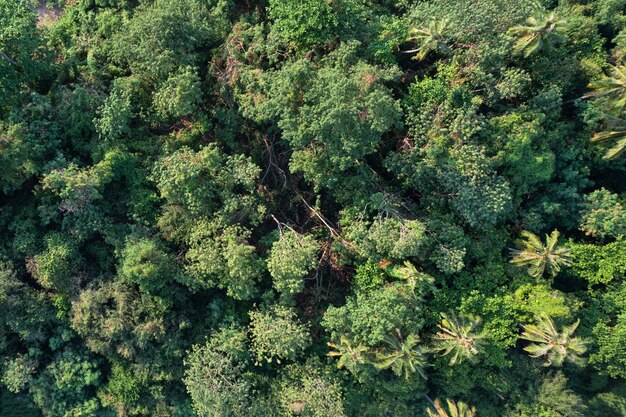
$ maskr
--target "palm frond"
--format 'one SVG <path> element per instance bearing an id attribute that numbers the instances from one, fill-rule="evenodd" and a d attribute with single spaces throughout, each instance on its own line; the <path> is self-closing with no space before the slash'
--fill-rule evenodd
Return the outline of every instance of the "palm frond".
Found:
<path id="1" fill-rule="evenodd" d="M 572 336 L 579 324 L 579 320 L 568 326 L 564 326 L 560 332 L 550 317 L 544 314 L 540 316 L 536 317 L 536 324 L 526 325 L 520 339 L 532 342 L 523 349 L 530 354 L 533 358 L 545 357 L 544 366 L 561 366 L 565 360 L 581 365 L 584 361 L 582 356 L 587 350 L 588 340 L 575 337 Z"/>

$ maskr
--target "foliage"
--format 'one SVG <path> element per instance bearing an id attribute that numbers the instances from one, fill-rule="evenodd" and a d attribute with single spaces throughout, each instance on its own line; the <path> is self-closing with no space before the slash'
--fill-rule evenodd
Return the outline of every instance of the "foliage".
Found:
<path id="1" fill-rule="evenodd" d="M 599 80 L 589 83 L 588 87 L 593 90 L 587 97 L 592 97 L 604 107 L 608 113 L 619 117 L 624 111 L 626 107 L 626 95 L 624 92 L 626 85 L 626 67 L 620 66 L 611 66 L 609 74 L 604 76 Z"/>
<path id="2" fill-rule="evenodd" d="M 623 256 L 624 251 L 626 248 L 626 242 L 622 239 L 605 245 L 596 245 L 592 244 L 578 243 L 571 245 L 571 249 L 574 260 L 573 269 L 574 274 L 588 281 L 590 285 L 601 284 L 606 284 L 622 276 L 626 273 L 626 261 Z"/>
<path id="3" fill-rule="evenodd" d="M 403 334 L 411 334 L 417 332 L 422 327 L 422 321 L 420 316 L 416 299 L 404 283 L 394 283 L 386 286 L 380 291 L 364 293 L 358 292 L 347 300 L 346 304 L 340 307 L 329 307 L 326 312 L 322 324 L 330 332 L 332 340 L 337 340 L 343 335 L 351 334 L 350 339 L 356 342 L 364 342 L 367 346 L 374 347 L 378 346 L 384 342 L 385 338 L 396 333 L 397 329 Z"/>
<path id="4" fill-rule="evenodd" d="M 45 288 L 62 292 L 71 292 L 76 289 L 77 284 L 73 276 L 77 271 L 80 260 L 77 255 L 76 248 L 67 238 L 58 233 L 54 233 L 46 237 L 45 243 L 46 247 L 45 251 L 35 256 L 29 266 L 29 270 L 41 285 Z"/>
<path id="5" fill-rule="evenodd" d="M 426 410 L 429 417 L 474 417 L 476 413 L 476 407 L 471 407 L 466 404 L 462 402 L 456 402 L 447 398 L 445 406 L 438 399 L 434 401 L 432 408 L 429 408 Z"/>
<path id="6" fill-rule="evenodd" d="M 378 261 L 388 258 L 401 260 L 418 255 L 425 240 L 425 226 L 417 220 L 409 220 L 389 218 L 379 218 L 371 222 L 359 221 L 352 221 L 346 229 L 346 235 L 353 243 L 352 247 L 362 256 L 374 261 Z"/>
<path id="7" fill-rule="evenodd" d="M 434 286 L 434 278 L 428 274 L 418 271 L 412 263 L 405 261 L 403 266 L 393 265 L 387 268 L 387 271 L 390 276 L 404 280 L 410 295 L 414 295 L 419 302 L 423 301 L 427 294 L 432 291 L 437 290 Z"/>
<path id="8" fill-rule="evenodd" d="M 170 76 L 160 87 L 154 94 L 153 100 L 155 109 L 158 115 L 163 118 L 177 118 L 192 114 L 196 109 L 202 98 L 202 92 L 200 86 L 200 79 L 196 72 L 196 70 L 190 67 L 179 68 L 178 72 Z"/>
<path id="9" fill-rule="evenodd" d="M 592 142 L 609 143 L 614 142 L 612 147 L 605 154 L 604 159 L 613 159 L 618 157 L 623 153 L 626 148 L 626 142 L 624 124 L 623 118 L 625 113 L 626 103 L 626 94 L 624 94 L 624 88 L 626 85 L 626 68 L 623 66 L 611 66 L 609 75 L 605 75 L 600 79 L 589 83 L 588 87 L 594 90 L 584 96 L 586 98 L 593 98 L 595 103 L 606 112 L 610 127 L 610 129 L 596 134 L 591 139 Z"/>
<path id="10" fill-rule="evenodd" d="M 566 22 L 559 18 L 553 13 L 546 15 L 542 15 L 529 17 L 524 25 L 515 26 L 509 29 L 510 34 L 518 37 L 514 46 L 514 51 L 518 53 L 523 53 L 526 58 L 542 49 L 551 47 L 555 44 L 564 40 L 563 32 L 566 30 Z"/>
<path id="11" fill-rule="evenodd" d="M 324 371 L 323 364 L 313 362 L 302 365 L 289 365 L 280 383 L 280 391 L 279 396 L 280 402 L 287 416 L 329 417 L 333 416 L 342 417 L 346 416 L 344 409 L 342 389 L 338 379 L 331 374 Z"/>
<path id="12" fill-rule="evenodd" d="M 305 51 L 334 41 L 338 36 L 345 35 L 351 31 L 356 30 L 361 12 L 358 1 L 348 0 L 343 0 L 331 3 L 321 0 L 293 1 L 281 1 L 273 0 L 269 2 L 268 17 L 272 23 L 270 37 L 278 39 L 282 43 Z"/>
<path id="13" fill-rule="evenodd" d="M 53 361 L 32 384 L 31 390 L 35 403 L 42 409 L 44 416 L 52 416 L 64 417 L 68 415 L 82 416 L 95 413 L 99 406 L 97 399 L 89 396 L 89 389 L 98 386 L 100 377 L 96 362 L 82 355 L 69 351 L 63 351 Z"/>
<path id="14" fill-rule="evenodd" d="M 546 235 L 546 244 L 544 245 L 536 235 L 527 231 L 522 231 L 522 238 L 516 241 L 517 249 L 511 250 L 512 258 L 510 262 L 518 266 L 528 268 L 528 274 L 536 278 L 541 277 L 547 272 L 553 277 L 557 275 L 562 266 L 571 266 L 571 257 L 569 249 L 565 247 L 557 245 L 559 236 L 559 232 L 555 230 L 550 235 Z"/>
<path id="15" fill-rule="evenodd" d="M 143 292 L 152 292 L 159 291 L 169 281 L 175 279 L 177 274 L 176 266 L 174 262 L 162 248 L 153 240 L 149 239 L 129 239 L 120 256 L 122 261 L 119 270 L 119 274 L 122 280 L 128 283 L 138 285 Z"/>
<path id="16" fill-rule="evenodd" d="M 72 302 L 72 327 L 83 337 L 88 348 L 96 353 L 109 355 L 115 358 L 132 359 L 141 353 L 146 354 L 145 350 L 149 348 L 151 343 L 156 341 L 163 337 L 165 332 L 165 321 L 163 315 L 166 309 L 165 301 L 152 295 L 139 293 L 124 284 L 112 283 L 108 282 L 94 288 L 83 291 L 78 299 Z"/>
<path id="17" fill-rule="evenodd" d="M 27 144 L 24 140 L 23 134 L 21 126 L 17 125 L 4 126 L 0 125 L 0 167 L 0 181 L 2 184 L 1 189 L 4 193 L 8 193 L 17 189 L 22 185 L 25 180 L 35 173 L 36 168 L 34 162 L 30 159 L 31 153 Z"/>
<path id="18" fill-rule="evenodd" d="M 191 289 L 217 287 L 224 289 L 228 295 L 236 299 L 244 300 L 249 299 L 255 294 L 255 283 L 258 279 L 262 271 L 262 262 L 255 253 L 255 248 L 247 243 L 250 236 L 250 231 L 234 226 L 219 230 L 214 223 L 198 222 L 191 232 L 189 240 L 190 247 L 186 255 L 188 262 L 187 271 L 194 279 L 188 283 Z"/>
<path id="19" fill-rule="evenodd" d="M 303 279 L 316 265 L 316 256 L 319 249 L 319 245 L 311 236 L 298 234 L 297 232 L 290 230 L 283 233 L 278 241 L 274 242 L 267 263 L 268 269 L 274 280 L 274 286 L 278 292 L 289 294 L 295 294 L 299 292 L 303 289 L 304 285 Z"/>
<path id="20" fill-rule="evenodd" d="M 560 416 L 564 415 L 581 417 L 587 415 L 587 407 L 579 395 L 568 388 L 568 381 L 562 372 L 558 372 L 543 380 L 540 386 L 531 388 L 528 393 L 528 397 L 525 402 L 519 405 L 516 414 L 525 416 L 530 415 Z"/>
<path id="21" fill-rule="evenodd" d="M 381 351 L 377 353 L 375 366 L 380 369 L 391 369 L 395 375 L 407 379 L 413 374 L 417 372 L 423 377 L 426 378 L 423 368 L 425 364 L 425 359 L 423 353 L 418 345 L 419 339 L 414 335 L 410 334 L 404 338 L 398 329 L 396 335 L 387 337 L 384 341 L 386 345 Z"/>
<path id="22" fill-rule="evenodd" d="M 581 225 L 580 228 L 588 235 L 600 238 L 604 238 L 608 236 L 615 237 L 626 234 L 626 210 L 618 196 L 603 188 L 585 196 L 585 204 L 582 213 Z"/>
<path id="23" fill-rule="evenodd" d="M 362 342 L 355 346 L 353 346 L 351 341 L 342 335 L 338 344 L 328 342 L 328 346 L 333 349 L 327 355 L 333 357 L 338 357 L 337 368 L 341 369 L 344 368 L 355 374 L 358 367 L 366 363 L 366 355 L 368 355 L 369 351 L 368 349 Z"/>
<path id="24" fill-rule="evenodd" d="M 432 20 L 427 27 L 421 29 L 415 28 L 409 29 L 409 35 L 406 40 L 408 41 L 417 43 L 419 47 L 410 51 L 404 51 L 405 53 L 418 52 L 412 58 L 421 61 L 431 52 L 447 52 L 451 50 L 446 43 L 446 30 L 447 20 Z"/>
<path id="25" fill-rule="evenodd" d="M 605 365 L 608 373 L 613 377 L 624 377 L 626 374 L 626 363 L 623 358 L 625 353 L 623 344 L 621 342 L 626 334 L 626 320 L 623 313 L 618 318 L 617 323 L 613 326 L 602 323 L 594 328 L 594 335 L 598 341 L 599 349 L 593 358 L 594 362 Z"/>
<path id="26" fill-rule="evenodd" d="M 374 290 L 383 286 L 386 282 L 382 268 L 376 263 L 370 260 L 367 261 L 367 262 L 358 266 L 354 276 L 354 284 L 359 290 L 366 291 Z"/>
<path id="27" fill-rule="evenodd" d="M 191 397 L 195 412 L 200 416 L 244 415 L 247 403 L 249 390 L 251 389 L 250 382 L 245 379 L 243 363 L 237 362 L 228 353 L 223 351 L 215 343 L 213 338 L 202 345 L 194 345 L 185 362 L 186 369 L 184 382 Z"/>
<path id="28" fill-rule="evenodd" d="M 70 417 L 309 416 L 413 417 L 417 414 L 540 417 L 624 415 L 626 251 L 624 201 L 625 98 L 626 14 L 625 0 L 399 0 L 269 0 L 265 2 L 222 0 L 0 0 L 0 349 L 0 414 Z M 510 258 L 506 247 L 517 238 Z"/>
<path id="29" fill-rule="evenodd" d="M 561 331 L 557 330 L 552 320 L 549 316 L 544 315 L 536 318 L 537 324 L 528 325 L 524 326 L 524 332 L 521 336 L 522 339 L 534 342 L 524 348 L 531 356 L 536 358 L 546 356 L 546 361 L 543 366 L 561 366 L 565 360 L 578 364 L 583 364 L 582 356 L 587 350 L 588 341 L 587 340 L 572 336 L 576 330 L 580 321 L 568 326 L 564 326 Z"/>
<path id="30" fill-rule="evenodd" d="M 383 134 L 399 124 L 400 108 L 384 82 L 397 76 L 396 72 L 367 64 L 357 57 L 358 43 L 350 41 L 331 53 L 316 66 L 308 60 L 302 59 L 286 64 L 279 70 L 264 75 L 264 80 L 272 79 L 272 83 L 263 80 L 261 91 L 247 92 L 246 101 L 258 102 L 244 107 L 244 114 L 249 114 L 259 121 L 275 121 L 282 134 L 283 138 L 293 151 L 290 164 L 291 170 L 304 172 L 305 177 L 321 187 L 334 188 L 339 181 L 339 176 L 346 171 L 358 167 L 365 156 L 375 151 Z"/>
<path id="31" fill-rule="evenodd" d="M 155 177 L 157 185 L 162 197 L 171 204 L 180 205 L 194 215 L 214 215 L 219 210 L 221 215 L 228 219 L 232 216 L 245 216 L 247 211 L 252 210 L 255 201 L 252 194 L 259 171 L 249 158 L 242 155 L 228 156 L 222 153 L 215 144 L 209 144 L 196 153 L 187 147 L 182 148 L 165 158 L 156 166 Z"/>
<path id="32" fill-rule="evenodd" d="M 619 126 L 621 127 L 614 128 L 614 130 L 605 131 L 598 133 L 591 138 L 591 141 L 598 143 L 615 142 L 611 148 L 607 150 L 607 151 L 603 158 L 608 160 L 616 158 L 622 155 L 622 154 L 626 149 L 626 130 L 623 126 Z"/>
<path id="33" fill-rule="evenodd" d="M 476 328 L 480 325 L 480 320 L 472 318 L 459 317 L 452 315 L 442 314 L 442 322 L 438 325 L 439 331 L 434 337 L 435 345 L 435 349 L 440 352 L 444 356 L 451 355 L 449 364 L 453 365 L 466 359 L 471 361 L 475 361 L 475 356 L 481 351 L 481 345 L 484 334 L 476 332 Z"/>
<path id="34" fill-rule="evenodd" d="M 265 361 L 269 363 L 275 361 L 280 364 L 283 360 L 292 361 L 298 358 L 310 344 L 310 336 L 305 325 L 299 323 L 296 315 L 294 311 L 288 308 L 277 305 L 266 311 L 250 311 L 250 332 L 252 340 L 252 350 L 256 355 L 258 362 Z"/>

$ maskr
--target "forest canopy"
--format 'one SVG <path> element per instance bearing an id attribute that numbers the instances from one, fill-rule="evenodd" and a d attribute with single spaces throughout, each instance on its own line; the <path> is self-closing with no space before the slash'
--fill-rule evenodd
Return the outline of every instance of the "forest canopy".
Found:
<path id="1" fill-rule="evenodd" d="M 626 417 L 626 0 L 60 0 L 54 1 L 0 0 L 0 415 L 59 417 Z"/>

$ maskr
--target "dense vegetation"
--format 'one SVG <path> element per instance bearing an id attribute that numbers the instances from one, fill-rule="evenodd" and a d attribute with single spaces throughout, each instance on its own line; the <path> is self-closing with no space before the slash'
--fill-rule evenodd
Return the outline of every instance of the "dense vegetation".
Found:
<path id="1" fill-rule="evenodd" d="M 57 5 L 58 13 L 44 13 L 28 0 L 0 0 L 0 363 L 2 416 L 34 403 L 45 417 L 382 416 L 626 417 L 626 155 L 626 0 L 264 0 L 68 0 Z"/>

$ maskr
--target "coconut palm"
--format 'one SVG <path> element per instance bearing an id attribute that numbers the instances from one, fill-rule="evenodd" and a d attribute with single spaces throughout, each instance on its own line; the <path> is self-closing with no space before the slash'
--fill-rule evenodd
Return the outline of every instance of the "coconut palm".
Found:
<path id="1" fill-rule="evenodd" d="M 605 108 L 608 113 L 613 116 L 618 117 L 622 115 L 626 109 L 626 66 L 610 66 L 609 74 L 597 81 L 592 82 L 588 85 L 593 91 L 585 95 L 584 98 L 594 98 L 600 102 Z"/>
<path id="2" fill-rule="evenodd" d="M 522 53 L 527 57 L 539 51 L 545 47 L 550 47 L 561 41 L 565 40 L 564 32 L 566 28 L 566 22 L 557 18 L 556 14 L 553 13 L 549 14 L 543 14 L 531 17 L 526 20 L 526 24 L 514 26 L 508 30 L 508 33 L 518 37 L 518 38 L 513 48 L 516 53 Z"/>
<path id="3" fill-rule="evenodd" d="M 604 159 L 609 160 L 614 159 L 622 155 L 626 149 L 626 123 L 622 126 L 618 127 L 613 130 L 609 130 L 598 133 L 592 137 L 591 142 L 604 143 L 606 142 L 613 143 L 613 147 L 609 148 L 603 158 Z"/>
<path id="4" fill-rule="evenodd" d="M 480 323 L 480 319 L 469 317 L 459 317 L 453 314 L 442 314 L 442 321 L 438 326 L 440 330 L 433 338 L 435 341 L 434 351 L 440 351 L 442 356 L 451 355 L 449 363 L 451 366 L 468 358 L 472 363 L 481 349 L 481 344 L 484 337 L 483 333 L 476 331 Z"/>
<path id="5" fill-rule="evenodd" d="M 446 400 L 446 406 L 444 407 L 438 399 L 433 402 L 433 406 L 426 409 L 427 413 L 429 417 L 474 417 L 476 414 L 476 407 L 471 407 L 466 404 L 462 402 L 455 402 L 452 400 Z"/>
<path id="6" fill-rule="evenodd" d="M 544 314 L 536 318 L 538 324 L 524 326 L 524 332 L 519 338 L 533 342 L 523 349 L 530 353 L 531 358 L 546 357 L 546 361 L 543 366 L 561 366 L 565 360 L 578 364 L 584 364 L 582 356 L 587 350 L 587 346 L 589 342 L 585 339 L 572 336 L 579 324 L 579 320 L 569 326 L 564 326 L 561 332 L 558 331 L 550 317 Z"/>
<path id="7" fill-rule="evenodd" d="M 407 42 L 412 42 L 417 43 L 419 47 L 411 50 L 403 51 L 403 53 L 418 53 L 412 58 L 421 62 L 430 52 L 440 51 L 449 53 L 450 49 L 447 43 L 447 27 L 448 21 L 444 19 L 442 20 L 432 20 L 426 28 L 413 28 L 409 29 L 409 35 L 406 39 Z"/>
<path id="8" fill-rule="evenodd" d="M 365 364 L 367 360 L 368 348 L 363 343 L 359 343 L 357 346 L 353 346 L 352 342 L 344 336 L 341 336 L 339 344 L 329 343 L 327 345 L 335 350 L 328 353 L 328 356 L 335 357 L 339 357 L 337 364 L 338 369 L 345 368 L 347 369 L 354 374 L 359 365 Z"/>
<path id="9" fill-rule="evenodd" d="M 542 277 L 546 270 L 552 277 L 556 276 L 563 266 L 571 266 L 571 256 L 570 251 L 566 247 L 557 245 L 559 236 L 559 232 L 555 229 L 550 235 L 546 235 L 546 245 L 542 243 L 538 236 L 528 231 L 521 232 L 522 238 L 515 241 L 517 249 L 512 249 L 511 253 L 513 257 L 510 262 L 521 267 L 527 267 L 529 274 L 535 278 Z"/>
<path id="10" fill-rule="evenodd" d="M 423 368 L 426 364 L 425 358 L 422 349 L 418 346 L 419 338 L 412 334 L 404 338 L 398 329 L 396 335 L 386 337 L 385 342 L 388 347 L 384 349 L 377 354 L 377 361 L 374 365 L 379 369 L 390 369 L 398 376 L 403 376 L 408 379 L 413 373 L 418 372 L 422 377 L 426 378 Z"/>
<path id="11" fill-rule="evenodd" d="M 422 300 L 427 292 L 435 290 L 434 282 L 435 282 L 433 277 L 425 273 L 418 271 L 412 263 L 405 261 L 403 266 L 396 265 L 390 266 L 386 268 L 386 272 L 391 276 L 405 281 L 412 294 L 416 295 Z"/>

